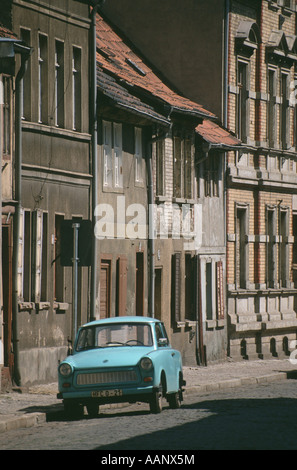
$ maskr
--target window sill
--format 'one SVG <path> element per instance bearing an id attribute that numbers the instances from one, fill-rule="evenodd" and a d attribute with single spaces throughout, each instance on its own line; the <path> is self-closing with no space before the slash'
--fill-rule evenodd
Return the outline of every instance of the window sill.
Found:
<path id="1" fill-rule="evenodd" d="M 53 309 L 56 310 L 56 313 L 64 313 L 68 310 L 69 306 L 69 304 L 64 302 L 54 302 Z"/>

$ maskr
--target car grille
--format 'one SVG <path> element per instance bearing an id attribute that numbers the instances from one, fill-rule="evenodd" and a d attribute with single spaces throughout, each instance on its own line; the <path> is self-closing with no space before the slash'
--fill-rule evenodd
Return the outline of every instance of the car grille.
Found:
<path id="1" fill-rule="evenodd" d="M 77 379 L 77 385 L 88 385 L 103 384 L 120 383 L 133 382 L 137 382 L 138 377 L 135 371 L 131 370 L 132 371 L 114 371 L 104 372 L 88 373 L 78 374 Z"/>

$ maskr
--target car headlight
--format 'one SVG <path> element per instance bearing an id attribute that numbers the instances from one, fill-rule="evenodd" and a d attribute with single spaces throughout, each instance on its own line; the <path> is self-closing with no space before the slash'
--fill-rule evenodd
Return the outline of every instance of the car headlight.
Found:
<path id="1" fill-rule="evenodd" d="M 141 359 L 140 364 L 140 365 L 142 369 L 147 371 L 151 369 L 153 366 L 152 360 L 150 358 L 146 357 L 145 357 Z"/>
<path id="2" fill-rule="evenodd" d="M 69 376 L 72 372 L 72 370 L 71 366 L 67 363 L 62 363 L 59 367 L 59 371 L 61 375 L 65 377 Z"/>

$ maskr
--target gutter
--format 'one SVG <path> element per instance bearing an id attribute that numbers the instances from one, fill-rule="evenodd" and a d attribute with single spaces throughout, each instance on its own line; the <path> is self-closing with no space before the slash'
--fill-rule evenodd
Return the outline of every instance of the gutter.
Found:
<path id="1" fill-rule="evenodd" d="M 12 285 L 12 322 L 14 365 L 13 378 L 17 386 L 21 386 L 21 376 L 19 366 L 19 350 L 18 327 L 18 269 L 19 247 L 20 218 L 22 206 L 21 167 L 22 169 L 22 105 L 23 99 L 22 80 L 26 70 L 27 62 L 33 49 L 20 45 L 22 44 L 15 44 L 14 48 L 15 52 L 21 54 L 21 65 L 16 78 L 15 92 L 16 100 L 15 104 L 16 108 L 15 139 L 15 197 L 16 203 L 14 219 L 13 240 L 13 253 L 12 270 L 13 274 Z"/>

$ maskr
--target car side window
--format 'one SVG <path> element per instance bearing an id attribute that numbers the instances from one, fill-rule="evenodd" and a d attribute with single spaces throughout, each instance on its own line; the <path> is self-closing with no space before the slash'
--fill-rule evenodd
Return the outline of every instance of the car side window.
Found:
<path id="1" fill-rule="evenodd" d="M 157 323 L 155 326 L 156 335 L 157 341 L 158 342 L 160 338 L 164 337 L 163 334 L 162 330 L 159 324 Z"/>

